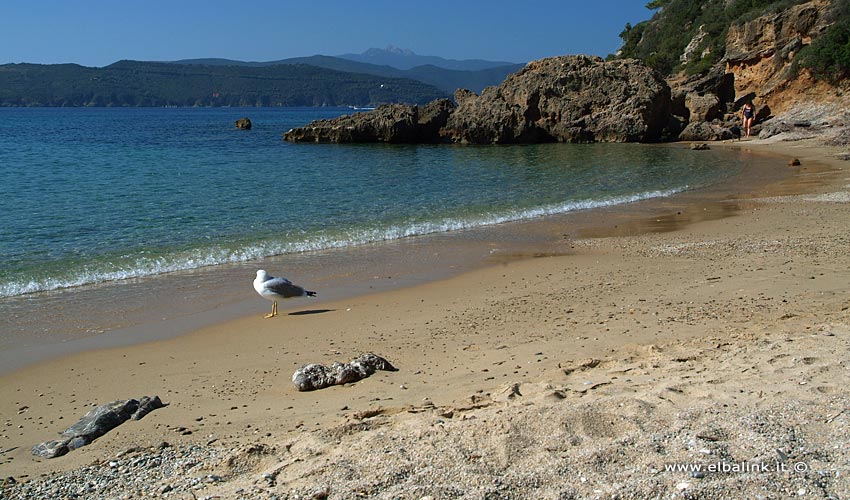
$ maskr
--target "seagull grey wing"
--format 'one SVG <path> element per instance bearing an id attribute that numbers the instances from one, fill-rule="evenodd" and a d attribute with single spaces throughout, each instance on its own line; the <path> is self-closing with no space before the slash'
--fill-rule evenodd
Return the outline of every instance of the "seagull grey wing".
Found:
<path id="1" fill-rule="evenodd" d="M 295 285 L 285 278 L 273 278 L 263 283 L 264 287 L 269 290 L 286 298 L 302 296 L 306 293 L 302 287 Z"/>

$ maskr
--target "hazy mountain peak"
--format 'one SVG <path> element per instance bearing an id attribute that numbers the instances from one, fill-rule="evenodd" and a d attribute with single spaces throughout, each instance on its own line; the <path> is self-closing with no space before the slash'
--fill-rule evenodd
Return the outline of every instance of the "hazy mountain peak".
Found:
<path id="1" fill-rule="evenodd" d="M 436 56 L 419 55 L 409 49 L 388 45 L 385 49 L 371 48 L 359 54 L 344 54 L 336 57 L 353 61 L 372 64 L 390 66 L 404 71 L 419 66 L 430 65 L 446 69 L 462 71 L 479 71 L 497 67 L 511 65 L 515 63 L 500 61 L 490 61 L 478 59 L 464 60 L 447 59 Z"/>
<path id="2" fill-rule="evenodd" d="M 417 56 L 411 49 L 401 48 L 397 47 L 393 45 L 388 45 L 384 50 L 380 49 L 372 48 L 363 53 L 365 54 L 375 50 L 375 53 L 387 52 L 404 56 Z"/>

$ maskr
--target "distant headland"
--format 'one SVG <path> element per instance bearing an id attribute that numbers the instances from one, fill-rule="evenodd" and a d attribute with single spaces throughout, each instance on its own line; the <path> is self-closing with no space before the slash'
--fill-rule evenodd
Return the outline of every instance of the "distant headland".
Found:
<path id="1" fill-rule="evenodd" d="M 249 62 L 215 58 L 182 60 L 170 62 L 121 61 L 98 69 L 74 64 L 0 64 L 0 106 L 90 107 L 239 106 L 246 107 L 303 106 L 346 106 L 369 107 L 398 102 L 422 104 L 437 98 L 450 96 L 458 87 L 480 91 L 489 86 L 499 84 L 509 74 L 522 68 L 524 64 L 478 60 L 453 60 L 430 56 L 420 56 L 410 51 L 391 48 L 368 50 L 361 54 L 348 54 L 337 57 L 319 55 L 262 62 Z"/>

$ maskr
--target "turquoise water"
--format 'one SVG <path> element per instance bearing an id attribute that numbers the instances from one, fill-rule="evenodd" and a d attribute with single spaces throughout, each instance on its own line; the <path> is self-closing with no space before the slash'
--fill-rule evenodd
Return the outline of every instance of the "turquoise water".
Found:
<path id="1" fill-rule="evenodd" d="M 281 140 L 282 132 L 313 120 L 351 112 L 343 108 L 205 109 L 41 109 L 5 108 L 0 113 L 0 297 L 4 297 L 261 258 L 273 255 L 349 246 L 467 228 L 665 196 L 707 185 L 737 173 L 748 161 L 733 152 L 704 155 L 680 148 L 609 144 L 579 145 L 557 144 L 489 147 L 289 144 Z M 246 115 L 255 123 L 252 131 L 235 130 L 233 122 Z"/>

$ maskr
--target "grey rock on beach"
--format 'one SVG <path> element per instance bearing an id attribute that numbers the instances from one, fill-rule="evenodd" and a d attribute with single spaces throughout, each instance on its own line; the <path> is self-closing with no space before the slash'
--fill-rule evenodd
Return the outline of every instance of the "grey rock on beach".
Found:
<path id="1" fill-rule="evenodd" d="M 134 399 L 113 401 L 97 407 L 86 414 L 75 424 L 59 434 L 64 438 L 41 443 L 32 448 L 33 455 L 49 458 L 53 458 L 64 455 L 73 450 L 89 444 L 106 433 L 130 419 L 139 420 L 151 411 L 164 406 L 158 396 L 149 397 L 145 396 L 138 400 Z"/>
<path id="2" fill-rule="evenodd" d="M 678 138 L 683 141 L 716 141 L 733 139 L 735 136 L 730 128 L 718 124 L 714 124 L 706 122 L 694 122 L 687 125 Z"/>
<path id="3" fill-rule="evenodd" d="M 320 389 L 334 385 L 340 385 L 355 382 L 374 374 L 377 370 L 392 371 L 399 371 L 389 361 L 372 353 L 367 353 L 346 363 L 335 362 L 329 367 L 319 364 L 310 364 L 302 366 L 295 371 L 291 381 L 298 391 L 308 391 Z"/>
<path id="4" fill-rule="evenodd" d="M 138 407 L 130 418 L 133 420 L 139 420 L 152 411 L 161 408 L 165 406 L 158 396 L 144 396 L 139 399 Z"/>

